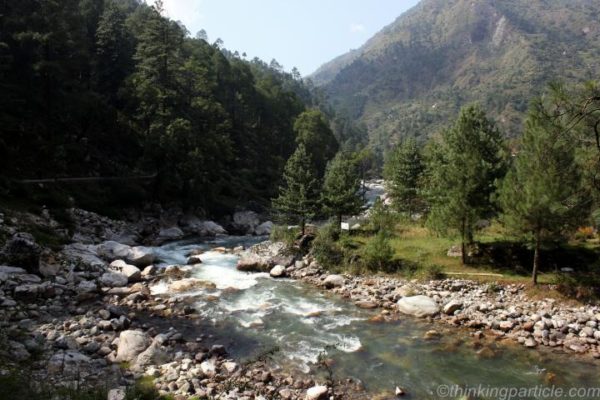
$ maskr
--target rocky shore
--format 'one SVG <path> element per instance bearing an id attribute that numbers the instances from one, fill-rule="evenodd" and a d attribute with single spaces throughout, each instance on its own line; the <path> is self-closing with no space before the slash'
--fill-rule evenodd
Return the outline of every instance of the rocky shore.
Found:
<path id="1" fill-rule="evenodd" d="M 257 267 L 272 266 L 277 274 L 272 276 L 288 276 L 336 293 L 351 301 L 358 307 L 369 309 L 381 309 L 380 317 L 376 317 L 377 321 L 383 321 L 407 315 L 428 319 L 432 322 L 467 328 L 471 335 L 480 338 L 490 336 L 498 340 L 505 339 L 514 341 L 528 348 L 544 346 L 587 357 L 600 358 L 600 307 L 593 305 L 570 306 L 552 299 L 534 300 L 526 296 L 524 284 L 484 284 L 467 280 L 445 279 L 426 282 L 410 281 L 384 276 L 356 276 L 331 274 L 319 266 L 318 262 L 309 255 L 294 261 L 288 256 L 279 254 L 269 258 L 268 252 L 263 251 L 264 256 Z M 240 265 L 248 264 L 253 256 L 240 259 Z M 273 244 L 270 249 L 282 248 L 280 244 Z"/>
<path id="2" fill-rule="evenodd" d="M 155 254 L 144 243 L 159 243 L 180 238 L 181 225 L 166 228 L 160 222 L 127 225 L 78 210 L 73 238 L 79 240 L 54 251 L 39 245 L 32 236 L 18 231 L 16 224 L 2 228 L 8 239 L 2 250 L 3 261 L 0 272 L 0 376 L 26 363 L 32 381 L 57 386 L 109 387 L 111 400 L 123 399 L 126 389 L 141 379 L 149 380 L 158 393 L 174 395 L 176 399 L 198 398 L 233 399 L 325 399 L 334 394 L 331 383 L 321 377 L 297 376 L 280 368 L 265 354 L 244 362 L 229 357 L 222 338 L 211 334 L 210 324 L 198 315 L 192 304 L 194 297 L 183 297 L 176 294 L 209 284 L 189 276 L 191 266 L 201 262 L 197 253 L 190 253 L 187 264 L 158 268 Z M 572 307 L 550 299 L 534 300 L 527 297 L 523 285 L 493 285 L 464 280 L 409 281 L 383 276 L 354 276 L 329 274 L 309 255 L 296 257 L 281 243 L 264 242 L 249 249 L 237 248 L 239 270 L 269 272 L 273 278 L 287 277 L 305 282 L 340 295 L 362 308 L 380 310 L 371 322 L 382 323 L 396 319 L 419 317 L 432 321 L 431 337 L 442 334 L 441 325 L 463 327 L 477 340 L 509 340 L 530 348 L 546 346 L 588 358 L 600 358 L 600 307 L 590 305 Z M 335 384 L 335 399 L 368 399 L 358 383 L 348 380 Z M 197 220 L 193 231 L 219 235 L 226 230 L 214 222 Z M 253 218 L 245 232 L 264 233 L 268 226 Z M 152 294 L 151 287 L 158 281 L 167 281 L 169 289 L 165 294 Z M 156 227 L 150 234 L 149 225 Z"/>

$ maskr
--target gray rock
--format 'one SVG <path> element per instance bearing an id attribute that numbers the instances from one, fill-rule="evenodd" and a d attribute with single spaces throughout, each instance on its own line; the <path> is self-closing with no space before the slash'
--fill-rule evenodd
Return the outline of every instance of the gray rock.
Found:
<path id="1" fill-rule="evenodd" d="M 146 247 L 137 246 L 131 248 L 127 254 L 126 259 L 125 257 L 126 262 L 137 267 L 145 267 L 155 262 L 156 257 L 152 250 Z"/>
<path id="2" fill-rule="evenodd" d="M 47 363 L 47 369 L 50 374 L 55 375 L 61 374 L 67 376 L 73 377 L 78 376 L 85 376 L 85 372 L 90 369 L 90 358 L 87 356 L 74 350 L 68 350 L 66 351 L 61 351 L 53 355 Z"/>
<path id="3" fill-rule="evenodd" d="M 177 240 L 183 238 L 185 234 L 184 233 L 179 227 L 173 227 L 169 228 L 164 228 L 159 231 L 159 233 L 158 238 L 159 242 L 170 241 Z"/>
<path id="4" fill-rule="evenodd" d="M 141 353 L 149 347 L 151 343 L 150 337 L 144 332 L 137 330 L 127 330 L 120 333 L 116 359 L 119 362 L 128 361 L 130 362 L 136 360 L 139 354 Z"/>
<path id="5" fill-rule="evenodd" d="M 132 247 L 113 241 L 106 241 L 97 246 L 97 255 L 105 259 L 110 262 L 119 259 L 125 259 L 129 253 Z"/>
<path id="6" fill-rule="evenodd" d="M 402 313 L 415 316 L 420 317 L 432 316 L 439 313 L 439 308 L 436 302 L 431 298 L 427 296 L 421 295 L 417 295 L 419 296 L 404 297 L 399 300 L 397 304 L 398 310 Z"/>
<path id="7" fill-rule="evenodd" d="M 122 287 L 126 286 L 128 282 L 128 278 L 124 275 L 119 273 L 111 272 L 106 272 L 100 277 L 100 281 L 104 286 L 111 287 Z"/>
<path id="8" fill-rule="evenodd" d="M 306 393 L 306 400 L 323 400 L 327 398 L 327 394 L 328 390 L 327 386 L 316 385 L 308 389 Z"/>
<path id="9" fill-rule="evenodd" d="M 156 266 L 152 265 L 146 267 L 142 270 L 141 275 L 143 277 L 150 277 L 156 275 L 156 274 L 158 270 Z"/>
<path id="10" fill-rule="evenodd" d="M 274 225 L 272 221 L 266 221 L 255 228 L 254 234 L 259 236 L 263 236 L 270 235 Z"/>
<path id="11" fill-rule="evenodd" d="M 252 211 L 240 211 L 233 214 L 233 222 L 235 227 L 240 230 L 248 234 L 254 233 L 256 229 L 260 222 L 258 215 Z"/>
<path id="12" fill-rule="evenodd" d="M 344 277 L 340 275 L 332 274 L 333 275 L 328 275 L 323 282 L 323 286 L 330 289 L 333 288 L 337 287 L 341 287 L 343 286 L 345 282 L 345 278 Z"/>
<path id="13" fill-rule="evenodd" d="M 463 307 L 463 303 L 456 300 L 452 300 L 446 304 L 443 308 L 443 312 L 448 315 L 452 315 L 457 311 Z"/>
<path id="14" fill-rule="evenodd" d="M 281 265 L 277 265 L 271 269 L 270 272 L 270 276 L 275 278 L 282 277 L 285 275 L 285 267 L 284 267 Z"/>
<path id="15" fill-rule="evenodd" d="M 126 398 L 126 391 L 125 387 L 120 387 L 115 389 L 111 389 L 108 393 L 107 398 L 107 400 L 125 400 Z"/>
<path id="16" fill-rule="evenodd" d="M 23 232 L 19 232 L 14 234 L 11 238 L 7 240 L 4 246 L 0 251 L 0 260 L 11 265 L 24 268 L 28 273 L 39 274 L 39 262 L 41 251 L 41 249 L 31 234 Z"/>
<path id="17" fill-rule="evenodd" d="M 127 277 L 128 282 L 135 282 L 141 280 L 141 271 L 136 266 L 128 264 L 122 260 L 116 260 L 110 263 L 110 269 L 114 272 L 121 274 Z"/>

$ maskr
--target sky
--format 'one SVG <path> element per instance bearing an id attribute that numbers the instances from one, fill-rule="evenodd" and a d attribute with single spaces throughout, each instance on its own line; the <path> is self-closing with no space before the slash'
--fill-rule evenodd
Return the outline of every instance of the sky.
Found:
<path id="1" fill-rule="evenodd" d="M 288 71 L 297 66 L 303 76 L 309 75 L 324 63 L 352 49 L 356 49 L 385 26 L 392 22 L 402 13 L 418 3 L 418 0 L 162 0 L 169 18 L 183 22 L 192 35 L 202 29 L 206 30 L 211 43 L 220 38 L 224 43 L 224 47 L 232 51 L 246 52 L 249 58 L 258 57 L 269 63 L 274 58 Z"/>

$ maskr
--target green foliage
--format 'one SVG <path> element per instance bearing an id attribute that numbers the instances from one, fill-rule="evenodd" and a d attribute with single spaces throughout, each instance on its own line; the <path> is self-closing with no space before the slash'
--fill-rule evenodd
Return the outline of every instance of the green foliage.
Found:
<path id="1" fill-rule="evenodd" d="M 280 187 L 280 192 L 278 197 L 272 201 L 275 209 L 284 221 L 288 221 L 300 224 L 302 234 L 304 234 L 306 222 L 315 215 L 318 210 L 318 181 L 315 175 L 313 162 L 304 145 L 301 143 L 286 164 L 283 177 L 285 182 L 284 186 Z"/>
<path id="2" fill-rule="evenodd" d="M 312 253 L 320 265 L 329 270 L 338 270 L 344 262 L 345 255 L 343 250 L 337 242 L 340 234 L 339 230 L 334 223 L 330 223 L 319 229 L 311 248 Z"/>
<path id="3" fill-rule="evenodd" d="M 389 193 L 393 201 L 393 205 L 398 211 L 407 213 L 409 217 L 419 208 L 419 197 L 421 176 L 423 172 L 424 167 L 420 150 L 415 139 L 411 138 L 402 141 L 391 153 L 388 157 L 384 166 L 384 175 Z"/>
<path id="4" fill-rule="evenodd" d="M 460 233 L 463 244 L 471 242 L 479 219 L 490 216 L 494 211 L 493 197 L 496 190 L 497 181 L 502 178 L 505 172 L 504 149 L 500 133 L 486 116 L 484 111 L 479 106 L 468 106 L 463 109 L 454 125 L 444 133 L 439 143 L 430 147 L 430 151 L 427 163 L 426 192 L 431 209 L 428 218 L 428 224 L 437 231 L 445 233 L 452 229 Z"/>
<path id="5" fill-rule="evenodd" d="M 392 272 L 395 266 L 394 259 L 394 251 L 387 236 L 382 230 L 373 237 L 368 240 L 361 253 L 361 262 L 367 270 L 374 271 Z"/>
<path id="6" fill-rule="evenodd" d="M 337 217 L 338 230 L 342 219 L 343 215 L 356 215 L 361 209 L 363 202 L 360 192 L 361 181 L 360 180 L 357 166 L 353 159 L 342 153 L 338 153 L 333 160 L 328 163 L 324 179 L 321 201 L 328 215 Z"/>
<path id="7" fill-rule="evenodd" d="M 384 205 L 382 200 L 379 198 L 375 200 L 375 201 L 372 207 L 369 211 L 368 222 L 368 227 L 376 233 L 382 233 L 386 235 L 391 234 L 394 230 L 397 220 L 396 216 Z"/>
<path id="8" fill-rule="evenodd" d="M 585 210 L 585 192 L 581 187 L 581 174 L 575 162 L 575 154 L 572 142 L 563 136 L 563 127 L 544 116 L 544 105 L 539 101 L 532 104 L 521 146 L 511 169 L 507 175 L 500 192 L 500 199 L 504 213 L 503 218 L 506 225 L 515 232 L 522 234 L 535 244 L 535 251 L 533 271 L 533 281 L 536 282 L 539 263 L 539 254 L 541 243 L 569 231 L 582 220 Z"/>
<path id="9" fill-rule="evenodd" d="M 431 264 L 426 266 L 423 268 L 423 275 L 426 279 L 433 280 L 437 280 L 444 279 L 446 276 L 444 272 L 444 268 L 442 266 L 435 264 Z"/>
<path id="10" fill-rule="evenodd" d="M 127 180 L 113 182 L 109 185 L 90 184 L 64 185 L 60 188 L 74 198 L 77 204 L 101 211 L 132 206 L 151 201 L 204 209 L 208 213 L 224 213 L 250 200 L 265 208 L 276 193 L 285 162 L 296 148 L 295 121 L 305 143 L 330 158 L 337 148 L 325 117 L 316 110 L 299 119 L 307 107 L 318 103 L 300 76 L 256 59 L 248 61 L 202 39 L 190 38 L 183 26 L 162 16 L 160 1 L 153 7 L 135 0 L 93 0 L 39 1 L 25 0 L 2 4 L 0 39 L 0 181 L 8 177 L 6 192 L 15 197 L 16 185 L 11 180 L 33 178 L 157 175 L 155 180 L 134 183 L 134 196 L 125 193 L 132 183 Z M 319 129 L 311 134 L 304 128 L 312 122 Z M 337 118 L 333 112 L 327 112 L 332 119 Z"/>
<path id="11" fill-rule="evenodd" d="M 289 228 L 285 225 L 275 225 L 271 231 L 270 240 L 276 242 L 283 242 L 290 246 L 294 243 L 300 233 L 299 229 L 293 228 Z"/>
<path id="12" fill-rule="evenodd" d="M 326 166 L 329 160 L 333 158 L 337 151 L 339 146 L 327 121 L 324 115 L 321 111 L 314 109 L 306 111 L 299 115 L 294 124 L 294 130 L 296 134 L 296 142 L 305 146 L 306 150 L 311 156 L 319 179 L 324 175 Z"/>

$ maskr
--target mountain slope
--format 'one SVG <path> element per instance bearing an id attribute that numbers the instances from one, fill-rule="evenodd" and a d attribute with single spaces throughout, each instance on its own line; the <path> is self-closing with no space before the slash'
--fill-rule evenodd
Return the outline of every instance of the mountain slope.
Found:
<path id="1" fill-rule="evenodd" d="M 362 47 L 339 57 L 321 67 L 311 78 L 324 89 L 334 107 L 344 110 L 353 118 L 366 124 L 372 143 L 382 149 L 406 135 L 425 137 L 432 134 L 455 116 L 462 105 L 471 102 L 480 102 L 499 123 L 509 137 L 519 133 L 523 115 L 532 96 L 541 92 L 548 81 L 559 80 L 570 82 L 598 78 L 600 70 L 600 3 L 595 0 L 424 0 L 373 37 Z"/>

